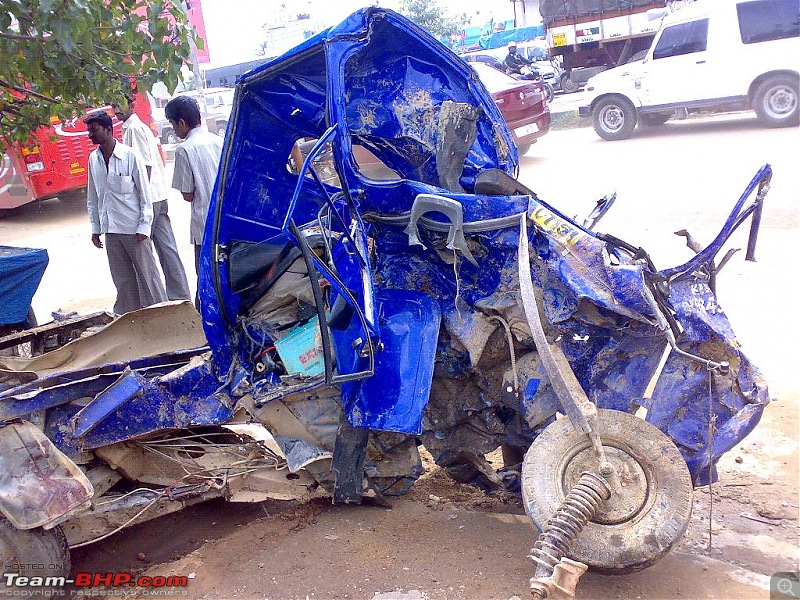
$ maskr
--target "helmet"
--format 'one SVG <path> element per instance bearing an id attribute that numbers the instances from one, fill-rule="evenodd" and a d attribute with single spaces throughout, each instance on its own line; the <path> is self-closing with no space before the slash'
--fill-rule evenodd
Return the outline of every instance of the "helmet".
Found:
<path id="1" fill-rule="evenodd" d="M 507 48 L 509 49 L 514 48 L 518 47 L 517 46 L 516 42 L 512 41 L 508 43 Z"/>

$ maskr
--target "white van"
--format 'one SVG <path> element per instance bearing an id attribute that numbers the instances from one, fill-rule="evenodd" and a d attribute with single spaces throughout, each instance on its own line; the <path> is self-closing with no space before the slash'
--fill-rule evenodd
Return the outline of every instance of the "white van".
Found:
<path id="1" fill-rule="evenodd" d="M 213 120 L 215 125 L 212 130 L 212 123 L 208 124 L 209 130 L 214 132 L 221 136 L 225 135 L 226 130 L 232 108 L 235 91 L 233 88 L 222 88 L 210 87 L 204 89 L 204 96 L 208 118 Z M 179 141 L 168 121 L 164 117 L 163 121 L 155 120 L 162 144 L 173 144 Z M 193 90 L 176 94 L 182 96 L 189 96 L 197 99 L 198 92 Z"/>
<path id="2" fill-rule="evenodd" d="M 800 81 L 800 2 L 796 0 L 697 0 L 664 17 L 660 29 L 644 58 L 600 73 L 589 80 L 586 89 L 589 103 L 578 110 L 582 116 L 592 116 L 595 130 L 605 141 L 629 138 L 638 122 L 645 126 L 656 126 L 664 123 L 679 109 L 687 111 L 717 109 L 730 110 L 753 109 L 764 124 L 772 127 L 797 126 L 800 121 L 798 106 Z"/>

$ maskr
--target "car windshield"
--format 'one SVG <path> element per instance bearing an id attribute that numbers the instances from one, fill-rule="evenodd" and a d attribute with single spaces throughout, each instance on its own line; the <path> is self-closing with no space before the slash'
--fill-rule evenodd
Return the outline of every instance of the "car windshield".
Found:
<path id="1" fill-rule="evenodd" d="M 625 62 L 625 64 L 629 64 L 635 62 L 641 61 L 646 57 L 648 50 L 646 49 L 635 53 L 629 58 Z"/>
<path id="2" fill-rule="evenodd" d="M 519 83 L 515 79 L 490 66 L 479 63 L 469 63 L 472 68 L 477 72 L 481 81 L 486 87 L 490 93 L 506 89 Z"/>
<path id="3" fill-rule="evenodd" d="M 520 48 L 529 60 L 538 61 L 547 61 L 548 59 L 547 52 L 543 45 L 533 45 L 529 46 Z"/>

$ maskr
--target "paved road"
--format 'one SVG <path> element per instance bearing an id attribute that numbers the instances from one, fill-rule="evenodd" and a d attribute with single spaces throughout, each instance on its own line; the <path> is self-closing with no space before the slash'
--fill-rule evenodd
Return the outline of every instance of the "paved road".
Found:
<path id="1" fill-rule="evenodd" d="M 0 220 L 0 244 L 30 247 L 47 248 L 50 260 L 46 273 L 33 301 L 33 307 L 40 323 L 49 321 L 51 312 L 60 309 L 85 313 L 97 310 L 110 310 L 114 303 L 115 291 L 110 275 L 105 252 L 94 247 L 90 240 L 90 229 L 84 201 L 80 197 L 67 200 L 53 199 L 22 207 L 10 216 Z M 195 285 L 193 249 L 189 235 L 189 206 L 176 190 L 171 190 L 169 210 L 180 253 L 187 272 L 191 290 Z M 173 163 L 167 162 L 167 178 L 171 182 Z"/>
<path id="2" fill-rule="evenodd" d="M 567 94 L 559 92 L 556 93 L 553 100 L 549 106 L 552 113 L 557 113 L 573 111 L 577 111 L 580 105 L 585 104 L 585 92 L 583 91 Z"/>

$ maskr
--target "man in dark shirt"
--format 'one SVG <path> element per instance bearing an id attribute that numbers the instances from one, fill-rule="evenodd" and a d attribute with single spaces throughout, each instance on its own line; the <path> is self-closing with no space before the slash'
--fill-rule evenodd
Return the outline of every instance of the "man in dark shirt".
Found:
<path id="1" fill-rule="evenodd" d="M 504 63 L 507 73 L 514 73 L 527 76 L 528 74 L 532 73 L 532 61 L 518 54 L 516 43 L 512 41 L 508 45 L 508 53 L 504 60 Z"/>

